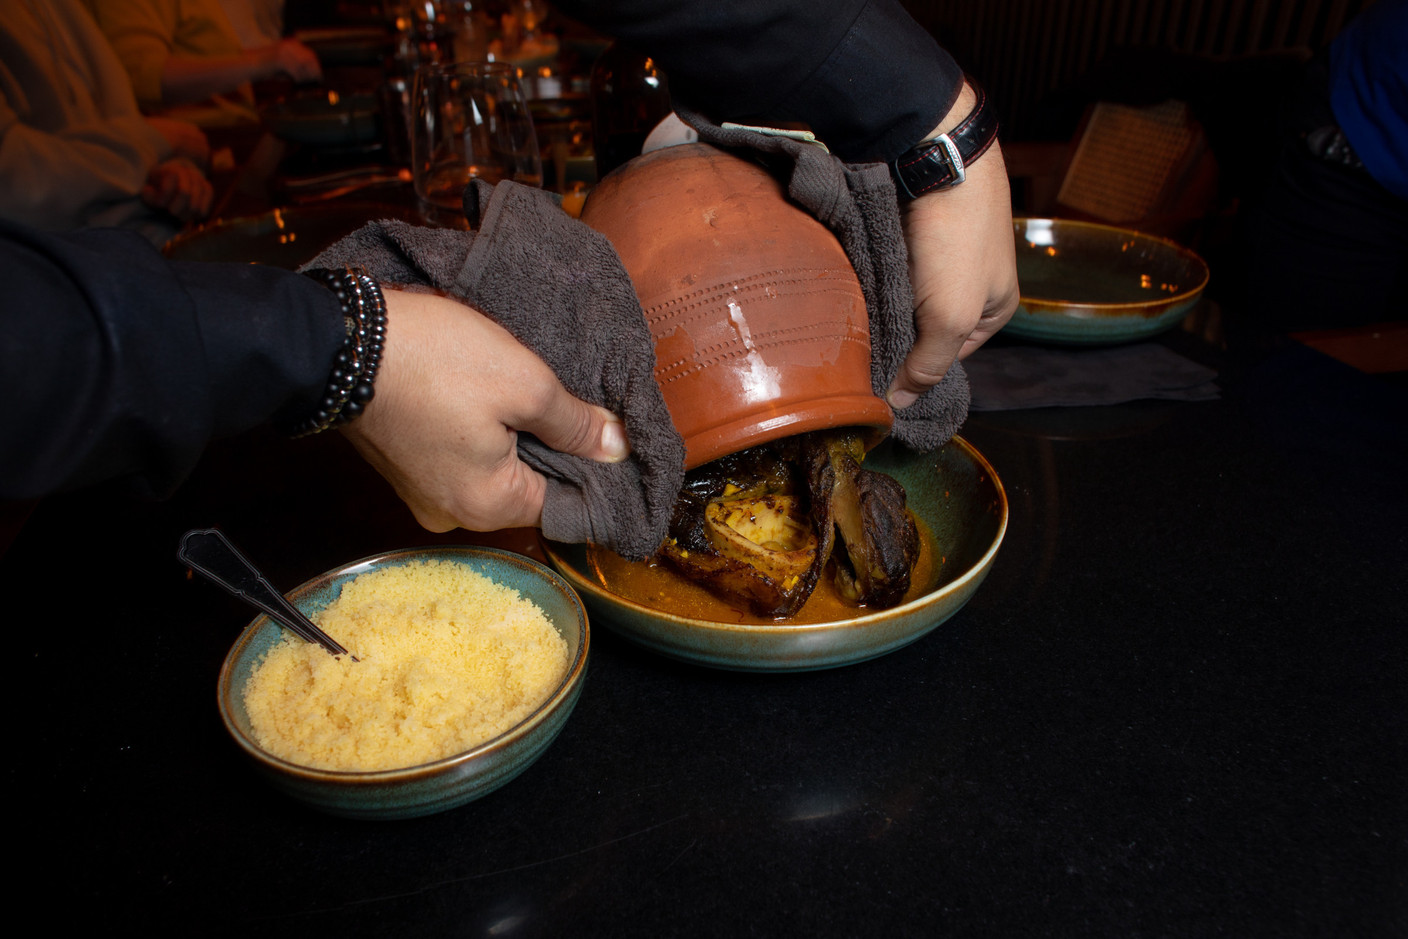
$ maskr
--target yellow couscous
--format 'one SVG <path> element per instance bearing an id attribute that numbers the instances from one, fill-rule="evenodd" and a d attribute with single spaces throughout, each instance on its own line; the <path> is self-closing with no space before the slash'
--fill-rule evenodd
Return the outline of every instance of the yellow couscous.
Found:
<path id="1" fill-rule="evenodd" d="M 287 634 L 272 648 L 250 677 L 243 696 L 256 741 L 267 751 L 292 763 L 325 769 L 369 771 L 413 766 L 468 750 L 510 729 L 545 701 L 569 667 L 567 643 L 535 604 L 467 567 L 448 561 L 422 561 L 361 574 L 344 586 L 338 599 L 312 618 L 360 661 L 329 655 L 324 649 Z"/>

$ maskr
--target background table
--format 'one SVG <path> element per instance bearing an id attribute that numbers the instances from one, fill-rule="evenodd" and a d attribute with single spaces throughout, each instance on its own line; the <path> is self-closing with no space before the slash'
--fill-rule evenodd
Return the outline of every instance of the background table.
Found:
<path id="1" fill-rule="evenodd" d="M 1305 348 L 1289 346 L 1259 363 L 1227 371 L 1220 401 L 975 414 L 963 432 L 995 465 L 1011 497 L 1011 527 L 992 574 L 965 610 L 916 644 L 876 661 L 814 674 L 740 675 L 677 664 L 632 647 L 595 622 L 588 681 L 572 721 L 544 757 L 505 789 L 451 813 L 400 823 L 356 823 L 313 814 L 256 779 L 220 726 L 213 693 L 222 656 L 250 615 L 213 586 L 188 579 L 173 553 L 183 530 L 220 524 L 286 587 L 357 556 L 413 544 L 479 539 L 533 551 L 532 534 L 428 536 L 338 437 L 288 443 L 268 436 L 218 445 L 173 500 L 145 505 L 99 490 L 43 502 L 0 564 L 7 625 L 11 908 L 59 924 L 182 926 L 182 932 L 300 935 L 805 935 L 1400 936 L 1408 934 L 1408 496 L 1408 397 L 1401 382 L 1367 377 Z"/>

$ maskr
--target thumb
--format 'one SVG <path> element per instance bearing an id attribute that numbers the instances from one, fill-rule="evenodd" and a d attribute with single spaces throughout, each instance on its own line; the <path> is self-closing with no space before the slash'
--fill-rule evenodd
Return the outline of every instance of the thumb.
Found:
<path id="1" fill-rule="evenodd" d="M 954 362 L 963 340 L 959 339 L 956 343 L 944 337 L 926 336 L 921 328 L 918 339 L 907 355 L 885 396 L 896 411 L 912 404 L 925 392 L 940 381 Z"/>
<path id="2" fill-rule="evenodd" d="M 613 463 L 625 460 L 630 451 L 624 427 L 619 417 L 607 409 L 588 404 L 575 397 L 559 384 L 554 383 L 554 389 L 543 406 L 534 417 L 522 424 L 518 429 L 534 434 L 546 445 L 558 451 L 602 462 Z"/>

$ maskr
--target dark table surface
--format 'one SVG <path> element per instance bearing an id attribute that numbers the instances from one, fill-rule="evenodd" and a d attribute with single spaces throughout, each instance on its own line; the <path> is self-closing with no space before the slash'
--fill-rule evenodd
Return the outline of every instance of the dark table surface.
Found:
<path id="1" fill-rule="evenodd" d="M 189 579 L 173 555 L 183 530 L 220 524 L 285 587 L 361 555 L 416 544 L 480 539 L 532 551 L 531 536 L 426 535 L 339 438 L 291 442 L 262 437 L 218 445 L 175 498 L 151 505 L 96 491 L 50 499 L 38 507 L 0 564 L 9 664 L 11 910 L 40 910 L 52 923 L 155 924 L 188 933 L 557 936 L 789 935 L 1408 936 L 1408 399 L 1402 383 L 1367 376 L 1294 345 L 1226 376 L 1220 401 L 974 414 L 963 432 L 996 466 L 1011 500 L 1011 524 L 993 572 L 966 609 L 917 643 L 875 661 L 812 674 L 741 675 L 678 664 L 632 647 L 596 622 L 587 685 L 570 723 L 546 754 L 506 788 L 451 812 L 406 822 L 350 822 L 310 812 L 257 780 L 221 727 L 214 702 L 219 663 L 250 615 L 213 586 Z"/>

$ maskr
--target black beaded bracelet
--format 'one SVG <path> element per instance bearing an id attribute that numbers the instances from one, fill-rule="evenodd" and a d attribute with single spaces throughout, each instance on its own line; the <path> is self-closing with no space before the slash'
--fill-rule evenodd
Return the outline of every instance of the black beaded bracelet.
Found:
<path id="1" fill-rule="evenodd" d="M 295 425 L 290 431 L 292 437 L 306 436 L 349 422 L 361 414 L 375 394 L 373 384 L 385 346 L 387 317 L 384 297 L 379 285 L 361 268 L 325 269 L 308 269 L 305 274 L 323 284 L 337 296 L 343 311 L 346 339 L 334 359 L 327 386 L 314 413 Z"/>

